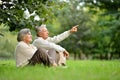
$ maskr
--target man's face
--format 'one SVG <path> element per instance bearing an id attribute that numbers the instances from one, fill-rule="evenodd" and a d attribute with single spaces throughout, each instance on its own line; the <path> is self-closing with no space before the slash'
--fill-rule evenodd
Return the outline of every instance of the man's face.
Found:
<path id="1" fill-rule="evenodd" d="M 49 37 L 49 33 L 47 29 L 48 28 L 43 27 L 39 33 L 40 37 L 44 38 L 42 39 L 47 39 Z"/>

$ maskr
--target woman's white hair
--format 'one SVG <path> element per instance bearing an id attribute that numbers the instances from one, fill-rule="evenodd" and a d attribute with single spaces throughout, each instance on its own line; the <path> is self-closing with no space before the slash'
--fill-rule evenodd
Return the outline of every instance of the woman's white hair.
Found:
<path id="1" fill-rule="evenodd" d="M 17 40 L 19 42 L 23 40 L 23 38 L 25 35 L 30 33 L 30 29 L 26 28 L 23 28 L 25 29 L 21 29 L 18 33 Z"/>

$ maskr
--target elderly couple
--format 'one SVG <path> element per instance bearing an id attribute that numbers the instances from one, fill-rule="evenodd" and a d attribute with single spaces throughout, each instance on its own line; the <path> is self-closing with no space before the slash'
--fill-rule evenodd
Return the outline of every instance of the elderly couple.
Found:
<path id="1" fill-rule="evenodd" d="M 30 30 L 28 28 L 22 29 L 19 31 L 17 38 L 18 43 L 16 47 L 15 52 L 16 66 L 18 67 L 22 67 L 28 65 L 42 64 L 46 66 L 65 66 L 66 64 L 66 59 L 69 55 L 69 53 L 65 50 L 67 49 L 65 49 L 59 45 L 55 44 L 58 43 L 66 38 L 72 33 L 73 33 L 77 31 L 77 27 L 78 25 L 72 27 L 70 30 L 66 31 L 63 33 L 59 35 L 53 37 L 49 37 L 49 33 L 46 27 L 46 25 L 42 25 L 37 27 L 36 28 L 36 33 L 37 37 L 33 42 L 33 44 L 29 44 L 32 42 L 32 36 Z"/>

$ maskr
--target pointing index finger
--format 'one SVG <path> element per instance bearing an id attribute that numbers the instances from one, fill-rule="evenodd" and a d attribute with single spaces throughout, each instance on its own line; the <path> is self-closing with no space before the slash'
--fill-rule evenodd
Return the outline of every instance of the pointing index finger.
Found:
<path id="1" fill-rule="evenodd" d="M 79 25 L 75 25 L 77 26 L 73 26 L 77 28 Z"/>

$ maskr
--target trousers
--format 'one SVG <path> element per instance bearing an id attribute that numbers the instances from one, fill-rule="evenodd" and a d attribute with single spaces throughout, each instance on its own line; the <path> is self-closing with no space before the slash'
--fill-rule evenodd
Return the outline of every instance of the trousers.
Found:
<path id="1" fill-rule="evenodd" d="M 46 50 L 42 48 L 39 48 L 35 53 L 31 59 L 29 60 L 29 64 L 32 65 L 38 64 L 42 64 L 46 66 L 49 66 L 53 64 L 54 63 L 55 63 L 59 65 L 64 64 L 66 64 L 66 59 L 61 51 L 60 53 L 57 52 L 53 49 L 48 50 L 48 52 L 46 52 Z"/>

